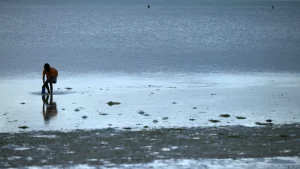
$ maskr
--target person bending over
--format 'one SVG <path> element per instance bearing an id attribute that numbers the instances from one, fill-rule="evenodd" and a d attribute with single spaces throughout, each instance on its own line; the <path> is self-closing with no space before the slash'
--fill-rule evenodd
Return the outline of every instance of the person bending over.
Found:
<path id="1" fill-rule="evenodd" d="M 43 87 L 45 87 L 47 89 L 48 93 L 52 94 L 53 92 L 53 83 L 55 84 L 57 81 L 58 72 L 55 68 L 51 67 L 50 66 L 48 63 L 45 63 L 43 73 Z M 47 78 L 45 81 L 45 74 Z M 50 88 L 49 90 L 49 86 L 50 84 Z"/>

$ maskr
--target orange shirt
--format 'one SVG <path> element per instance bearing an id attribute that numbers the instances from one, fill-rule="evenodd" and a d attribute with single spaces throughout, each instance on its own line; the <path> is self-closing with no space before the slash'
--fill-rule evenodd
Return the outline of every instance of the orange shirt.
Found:
<path id="1" fill-rule="evenodd" d="M 58 72 L 55 68 L 51 67 L 50 68 L 49 72 L 45 72 L 47 71 L 43 70 L 43 77 L 45 74 L 47 78 L 56 77 L 58 76 Z"/>

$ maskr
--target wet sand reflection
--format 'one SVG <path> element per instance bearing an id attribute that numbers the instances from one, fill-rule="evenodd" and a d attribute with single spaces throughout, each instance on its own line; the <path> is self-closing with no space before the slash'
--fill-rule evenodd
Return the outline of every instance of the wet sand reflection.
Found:
<path id="1" fill-rule="evenodd" d="M 46 124 L 48 124 L 51 119 L 56 116 L 58 112 L 57 107 L 57 105 L 55 101 L 53 101 L 53 94 L 52 96 L 51 94 L 49 98 L 49 95 L 44 95 L 42 97 L 43 102 L 43 106 L 42 111 L 45 123 Z M 50 98 L 50 100 L 48 99 Z M 46 106 L 46 110 L 45 108 Z"/>

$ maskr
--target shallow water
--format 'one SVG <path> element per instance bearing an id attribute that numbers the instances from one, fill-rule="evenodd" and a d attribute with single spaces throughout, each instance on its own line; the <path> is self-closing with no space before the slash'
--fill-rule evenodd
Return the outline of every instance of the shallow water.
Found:
<path id="1" fill-rule="evenodd" d="M 174 72 L 188 73 L 195 72 L 199 73 L 206 72 L 250 72 L 254 71 L 291 72 L 300 72 L 299 64 L 300 42 L 300 20 L 300 6 L 299 2 L 251 2 L 195 1 L 188 0 L 184 1 L 172 0 L 144 2 L 134 0 L 96 1 L 66 1 L 62 2 L 55 0 L 41 2 L 34 0 L 25 1 L 0 1 L 0 12 L 0 76 L 24 75 L 24 73 L 41 72 L 44 63 L 48 62 L 60 71 L 64 71 L 72 74 L 85 73 L 93 71 L 102 72 L 119 72 L 132 73 L 155 72 Z M 275 5 L 275 9 L 271 9 L 271 5 Z M 146 8 L 149 3 L 151 8 Z"/>

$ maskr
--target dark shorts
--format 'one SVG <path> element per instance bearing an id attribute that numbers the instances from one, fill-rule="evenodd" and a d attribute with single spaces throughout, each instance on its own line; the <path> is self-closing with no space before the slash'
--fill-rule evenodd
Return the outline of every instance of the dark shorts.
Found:
<path id="1" fill-rule="evenodd" d="M 47 78 L 47 82 L 57 83 L 57 75 L 56 77 L 52 77 L 48 79 Z"/>

